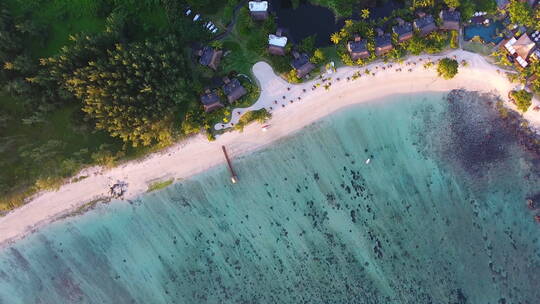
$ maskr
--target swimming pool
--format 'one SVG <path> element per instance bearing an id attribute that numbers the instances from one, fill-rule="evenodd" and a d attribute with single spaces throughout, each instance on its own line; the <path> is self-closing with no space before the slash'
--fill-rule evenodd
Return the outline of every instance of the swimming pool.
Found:
<path id="1" fill-rule="evenodd" d="M 497 44 L 504 39 L 503 37 L 499 37 L 498 34 L 504 27 L 502 23 L 498 21 L 495 21 L 486 26 L 487 25 L 477 24 L 469 25 L 464 28 L 464 39 L 468 41 L 472 39 L 473 37 L 478 36 L 486 43 L 492 43 Z"/>

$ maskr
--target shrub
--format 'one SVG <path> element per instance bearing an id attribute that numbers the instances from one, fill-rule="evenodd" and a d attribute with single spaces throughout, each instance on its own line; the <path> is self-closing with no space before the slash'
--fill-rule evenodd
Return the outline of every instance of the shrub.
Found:
<path id="1" fill-rule="evenodd" d="M 265 122 L 270 118 L 271 118 L 271 113 L 270 113 L 265 109 L 259 109 L 261 110 L 250 111 L 246 113 L 243 115 L 235 126 L 235 130 L 243 131 L 244 127 L 250 123 L 254 121 L 256 121 L 260 123 L 264 123 Z"/>
<path id="2" fill-rule="evenodd" d="M 211 141 L 215 141 L 215 139 L 216 139 L 214 134 L 212 133 L 211 129 L 206 129 L 206 134 L 208 141 L 213 142 Z"/>
<path id="3" fill-rule="evenodd" d="M 36 190 L 40 191 L 43 190 L 58 190 L 62 184 L 63 183 L 63 179 L 59 177 L 42 177 L 44 178 L 39 178 L 35 183 Z"/>
<path id="4" fill-rule="evenodd" d="M 456 31 L 451 31 L 451 35 L 450 46 L 452 48 L 458 48 L 458 32 Z"/>
<path id="5" fill-rule="evenodd" d="M 313 54 L 313 55 L 310 59 L 311 62 L 317 64 L 324 62 L 325 58 L 324 52 L 320 49 L 316 49 Z"/>
<path id="6" fill-rule="evenodd" d="M 296 70 L 295 69 L 291 69 L 287 75 L 287 81 L 291 83 L 298 83 L 300 82 L 300 78 L 299 78 Z"/>
<path id="7" fill-rule="evenodd" d="M 174 182 L 174 179 L 171 179 L 167 180 L 154 182 L 149 185 L 148 186 L 147 192 L 157 191 L 158 190 L 166 188 Z"/>
<path id="8" fill-rule="evenodd" d="M 343 53 L 342 55 L 341 53 L 341 57 L 340 55 L 342 61 L 345 65 L 349 65 L 350 66 L 354 65 L 354 63 L 351 58 L 349 54 L 347 53 Z"/>
<path id="9" fill-rule="evenodd" d="M 444 58 L 439 61 L 437 69 L 438 75 L 444 78 L 445 79 L 450 79 L 454 77 L 458 72 L 458 63 L 456 60 L 448 58 Z"/>
<path id="10" fill-rule="evenodd" d="M 532 93 L 528 92 L 524 90 L 516 90 L 510 92 L 510 97 L 514 100 L 516 104 L 518 109 L 522 112 L 526 112 L 529 107 L 531 106 L 532 102 Z"/>
<path id="11" fill-rule="evenodd" d="M 117 156 L 113 155 L 113 153 L 107 149 L 108 145 L 104 144 L 102 145 L 101 145 L 98 151 L 94 153 L 92 153 L 91 157 L 96 164 L 106 167 L 114 167 Z"/>

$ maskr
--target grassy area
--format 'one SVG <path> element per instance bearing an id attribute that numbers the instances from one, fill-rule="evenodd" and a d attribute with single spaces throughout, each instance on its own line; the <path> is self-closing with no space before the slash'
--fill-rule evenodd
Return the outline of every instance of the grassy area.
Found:
<path id="1" fill-rule="evenodd" d="M 462 47 L 464 50 L 480 54 L 485 56 L 489 56 L 492 52 L 494 48 L 495 47 L 491 45 L 487 45 L 483 43 L 474 41 L 463 41 L 462 43 Z"/>
<path id="2" fill-rule="evenodd" d="M 235 71 L 241 74 L 245 74 L 253 78 L 252 68 L 255 63 L 264 59 L 261 55 L 253 51 L 248 47 L 246 39 L 242 39 L 241 35 L 234 29 L 231 34 L 223 41 L 223 48 L 230 52 L 223 59 L 222 64 L 222 68 L 227 71 Z"/>
<path id="3" fill-rule="evenodd" d="M 335 46 L 329 46 L 322 49 L 326 59 L 325 62 L 329 62 L 333 61 L 335 65 L 336 68 L 342 66 L 343 66 L 343 62 L 342 62 Z"/>
<path id="4" fill-rule="evenodd" d="M 98 152 L 102 145 L 109 145 L 108 149 L 112 151 L 119 151 L 123 145 L 109 137 L 106 133 L 93 131 L 90 125 L 81 122 L 82 115 L 77 104 L 37 114 L 32 109 L 28 109 L 22 101 L 5 96 L 0 96 L 0 139 L 0 164 L 3 169 L 0 175 L 0 210 L 23 203 L 19 197 L 22 192 L 27 194 L 39 189 L 34 186 L 39 180 L 48 181 L 51 188 L 53 182 L 58 182 L 62 178 L 71 176 L 82 166 L 93 162 L 92 154 Z"/>
<path id="5" fill-rule="evenodd" d="M 162 181 L 158 181 L 150 184 L 148 187 L 148 188 L 147 192 L 151 192 L 159 190 L 167 187 L 173 183 L 174 181 L 174 179 L 170 179 L 168 180 Z"/>
<path id="6" fill-rule="evenodd" d="M 150 29 L 160 29 L 167 25 L 165 12 L 160 6 L 144 4 L 145 1 L 135 2 L 127 0 L 114 1 L 114 4 L 106 0 L 6 0 L 7 6 L 16 17 L 24 16 L 43 29 L 45 33 L 43 41 L 34 41 L 28 42 L 28 46 L 34 56 L 38 58 L 51 56 L 57 53 L 61 47 L 70 43 L 69 36 L 78 33 L 97 33 L 104 30 L 106 17 L 110 14 L 115 7 L 121 7 L 128 12 L 133 20 L 133 24 L 140 25 L 135 32 L 138 37 L 143 38 Z"/>
<path id="7" fill-rule="evenodd" d="M 35 57 L 45 57 L 53 55 L 63 46 L 69 42 L 69 35 L 80 32 L 95 33 L 103 30 L 105 22 L 103 18 L 98 17 L 92 14 L 86 1 L 81 1 L 73 0 L 70 6 L 58 0 L 42 1 L 35 1 L 7 0 L 6 3 L 15 16 L 27 16 L 35 23 L 46 30 L 46 35 L 44 41 L 35 41 L 29 42 L 29 47 Z"/>

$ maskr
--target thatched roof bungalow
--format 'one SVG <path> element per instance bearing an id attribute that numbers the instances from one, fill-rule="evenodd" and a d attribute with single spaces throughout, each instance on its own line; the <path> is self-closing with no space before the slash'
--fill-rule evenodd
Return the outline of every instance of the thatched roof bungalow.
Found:
<path id="1" fill-rule="evenodd" d="M 221 102 L 219 97 L 216 92 L 209 90 L 211 89 L 206 89 L 204 94 L 200 97 L 201 102 L 203 105 L 205 112 L 211 112 L 224 106 Z"/>
<path id="2" fill-rule="evenodd" d="M 268 52 L 273 55 L 276 55 L 283 56 L 287 53 L 285 48 L 287 43 L 287 38 L 288 37 L 282 36 L 282 30 L 278 29 L 275 35 L 271 34 L 269 35 L 268 42 L 269 46 L 268 48 Z"/>
<path id="3" fill-rule="evenodd" d="M 251 16 L 253 20 L 258 21 L 266 20 L 268 17 L 268 7 L 269 9 L 268 1 L 262 1 L 259 0 L 255 1 L 250 1 L 248 2 L 248 6 L 250 13 Z"/>
<path id="4" fill-rule="evenodd" d="M 504 47 L 510 55 L 512 55 L 520 66 L 524 68 L 528 66 L 529 62 L 529 58 L 536 48 L 536 44 L 531 40 L 529 36 L 525 33 L 517 39 L 513 37 L 504 43 Z"/>
<path id="5" fill-rule="evenodd" d="M 385 54 L 393 49 L 392 41 L 392 37 L 391 34 L 387 33 L 385 34 L 381 29 L 377 29 L 377 33 L 378 33 L 377 37 L 375 37 L 375 53 L 378 57 Z"/>
<path id="6" fill-rule="evenodd" d="M 310 63 L 309 56 L 305 53 L 301 54 L 295 51 L 294 53 L 293 51 L 293 57 L 294 57 L 291 63 L 292 67 L 296 70 L 298 78 L 303 78 L 313 70 L 314 70 L 316 66 L 311 62 Z"/>
<path id="7" fill-rule="evenodd" d="M 228 99 L 229 103 L 233 103 L 235 101 L 239 99 L 243 96 L 247 94 L 246 90 L 241 84 L 237 78 L 230 79 L 226 77 L 225 79 L 224 77 L 224 84 L 222 87 L 223 90 Z"/>
<path id="8" fill-rule="evenodd" d="M 392 31 L 398 36 L 398 42 L 402 43 L 412 38 L 413 36 L 413 27 L 411 23 L 410 22 L 406 22 L 402 19 L 400 18 L 395 19 L 398 23 L 398 25 L 392 27 Z"/>
<path id="9" fill-rule="evenodd" d="M 347 49 L 350 55 L 352 60 L 364 59 L 365 58 L 369 57 L 369 53 L 367 49 L 367 41 L 363 40 L 362 40 L 360 36 L 356 35 L 354 38 L 354 41 L 349 41 L 347 44 Z"/>
<path id="10" fill-rule="evenodd" d="M 198 50 L 196 54 L 200 57 L 199 59 L 199 63 L 204 66 L 208 66 L 214 70 L 216 70 L 219 65 L 221 58 L 224 52 L 220 50 L 216 50 L 209 46 L 206 46 L 199 50 Z"/>
<path id="11" fill-rule="evenodd" d="M 434 19 L 432 15 L 427 15 L 424 13 L 420 13 L 418 14 L 419 18 L 415 19 L 413 23 L 414 28 L 419 31 L 420 36 L 425 36 L 431 33 L 437 29 Z"/>

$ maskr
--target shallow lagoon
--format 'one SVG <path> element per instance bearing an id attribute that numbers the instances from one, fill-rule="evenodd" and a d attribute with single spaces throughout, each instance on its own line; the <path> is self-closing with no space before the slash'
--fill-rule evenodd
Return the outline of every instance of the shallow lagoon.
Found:
<path id="1" fill-rule="evenodd" d="M 540 246 L 538 239 L 540 228 L 525 205 L 525 198 L 540 189 L 538 166 L 532 156 L 523 151 L 480 99 L 457 94 L 451 102 L 444 100 L 442 93 L 396 96 L 383 103 L 378 102 L 345 109 L 265 149 L 233 160 L 241 183 L 231 185 L 226 167 L 222 166 L 131 202 L 103 205 L 84 215 L 53 224 L 0 253 L 0 303 L 355 303 L 535 303 L 540 296 Z"/>

